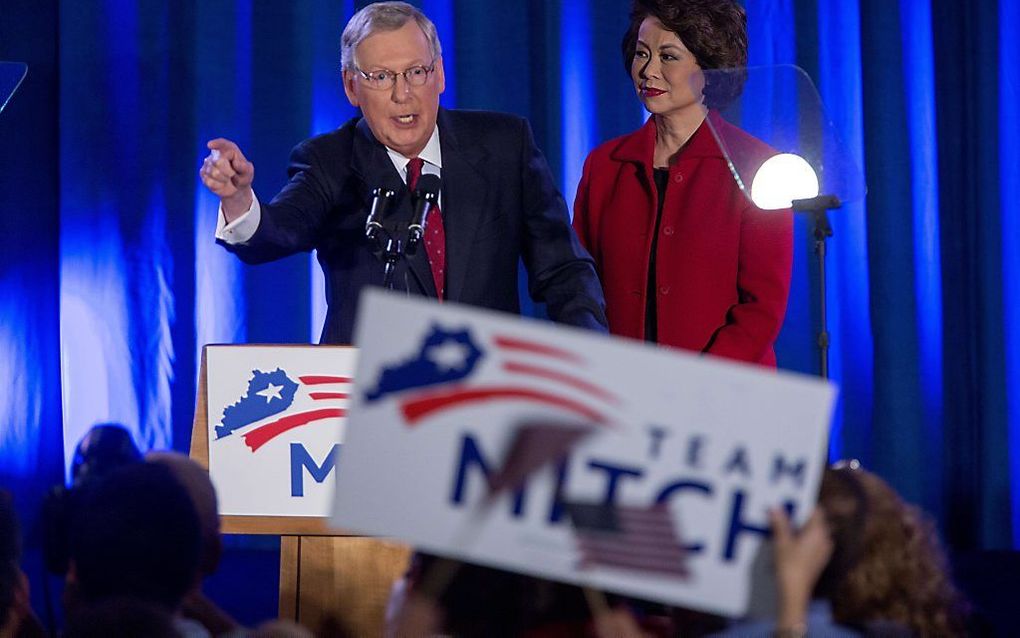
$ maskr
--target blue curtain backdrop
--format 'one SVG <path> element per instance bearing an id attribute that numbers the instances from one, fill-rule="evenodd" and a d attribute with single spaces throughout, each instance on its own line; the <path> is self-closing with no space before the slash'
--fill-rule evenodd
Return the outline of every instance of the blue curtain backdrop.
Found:
<path id="1" fill-rule="evenodd" d="M 305 254 L 258 268 L 245 267 L 212 243 L 216 204 L 196 179 L 206 140 L 221 135 L 238 141 L 257 167 L 256 191 L 268 198 L 283 184 L 289 148 L 309 135 L 332 129 L 353 115 L 339 84 L 338 36 L 347 18 L 365 3 L 346 0 L 106 0 L 70 1 L 8 0 L 0 6 L 0 59 L 28 61 L 30 75 L 0 119 L 0 482 L 15 490 L 24 516 L 30 520 L 43 488 L 59 480 L 74 443 L 94 422 L 125 422 L 142 446 L 187 449 L 201 346 L 211 342 L 314 342 L 323 318 L 322 284 L 313 258 Z M 858 458 L 932 513 L 956 549 L 1020 547 L 1020 253 L 1014 244 L 1020 237 L 1020 118 L 1020 52 L 1012 39 L 1020 29 L 1020 6 L 1011 0 L 963 3 L 952 0 L 747 0 L 752 65 L 798 63 L 813 77 L 835 127 L 867 176 L 868 198 L 834 213 L 829 262 L 833 376 L 842 388 L 830 455 Z M 597 143 L 637 128 L 644 117 L 620 62 L 619 45 L 629 8 L 626 0 L 427 0 L 418 3 L 436 20 L 444 45 L 448 82 L 444 106 L 512 111 L 528 117 L 570 202 L 585 154 Z M 793 295 L 778 350 L 782 367 L 808 372 L 815 370 L 812 260 L 807 225 L 798 220 Z"/>

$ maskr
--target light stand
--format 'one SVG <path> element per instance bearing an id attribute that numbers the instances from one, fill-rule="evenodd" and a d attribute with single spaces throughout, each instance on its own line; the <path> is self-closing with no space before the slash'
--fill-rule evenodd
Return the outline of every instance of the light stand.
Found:
<path id="1" fill-rule="evenodd" d="M 816 341 L 819 357 L 819 376 L 824 379 L 829 379 L 829 356 L 830 335 L 827 328 L 827 293 L 826 270 L 826 240 L 834 235 L 828 219 L 828 211 L 840 208 L 842 204 L 838 197 L 831 195 L 821 195 L 813 198 L 792 200 L 793 211 L 808 213 L 812 216 L 813 224 L 814 249 L 817 257 L 818 273 L 818 293 L 819 327 Z"/>
<path id="2" fill-rule="evenodd" d="M 717 105 L 707 120 L 737 185 L 749 201 L 762 210 L 793 210 L 810 215 L 818 275 L 817 299 L 809 301 L 812 311 L 818 311 L 818 332 L 812 336 L 817 351 L 818 373 L 822 379 L 830 379 L 826 257 L 826 240 L 834 234 L 827 213 L 849 203 L 863 200 L 867 190 L 863 174 L 849 146 L 845 144 L 828 116 L 813 82 L 804 70 L 792 65 L 705 70 L 702 78 L 696 74 L 692 78 L 691 91 L 703 90 L 706 99 Z"/>

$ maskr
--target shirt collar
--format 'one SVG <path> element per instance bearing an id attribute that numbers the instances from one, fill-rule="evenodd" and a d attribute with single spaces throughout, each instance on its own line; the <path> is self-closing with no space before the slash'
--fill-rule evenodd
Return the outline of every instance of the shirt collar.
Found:
<path id="1" fill-rule="evenodd" d="M 418 156 L 423 159 L 427 166 L 431 165 L 441 170 L 442 166 L 442 158 L 439 133 L 437 125 L 424 148 Z M 405 156 L 387 147 L 386 146 L 387 153 L 394 166 L 400 175 L 406 179 L 406 167 L 411 158 Z"/>

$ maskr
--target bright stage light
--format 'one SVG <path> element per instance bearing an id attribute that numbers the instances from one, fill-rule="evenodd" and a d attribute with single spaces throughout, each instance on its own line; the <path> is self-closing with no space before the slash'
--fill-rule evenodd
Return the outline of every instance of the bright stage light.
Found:
<path id="1" fill-rule="evenodd" d="M 764 162 L 753 178 L 751 190 L 751 199 L 760 209 L 771 210 L 790 208 L 793 200 L 815 198 L 819 193 L 819 183 L 817 175 L 809 163 L 799 155 L 787 153 L 775 155 Z"/>

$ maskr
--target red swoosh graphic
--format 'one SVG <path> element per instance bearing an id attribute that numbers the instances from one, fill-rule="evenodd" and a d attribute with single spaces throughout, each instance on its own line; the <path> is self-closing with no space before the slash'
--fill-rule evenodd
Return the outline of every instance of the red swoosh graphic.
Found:
<path id="1" fill-rule="evenodd" d="M 406 421 L 413 424 L 435 412 L 466 404 L 487 401 L 513 399 L 522 399 L 561 408 L 575 413 L 596 424 L 606 424 L 606 419 L 602 414 L 581 403 L 552 394 L 526 388 L 509 386 L 467 389 L 455 388 L 451 390 L 433 393 L 404 403 L 401 407 Z"/>
<path id="2" fill-rule="evenodd" d="M 549 356 L 576 363 L 580 362 L 583 360 L 573 352 L 511 337 L 497 336 L 492 340 L 499 348 Z"/>
<path id="3" fill-rule="evenodd" d="M 253 453 L 269 441 L 285 432 L 317 420 L 341 417 L 346 414 L 346 410 L 339 408 L 329 408 L 303 412 L 287 416 L 254 429 L 243 436 L 245 443 Z"/>
<path id="4" fill-rule="evenodd" d="M 619 401 L 616 396 L 597 386 L 577 377 L 547 368 L 511 361 L 503 364 L 503 369 L 509 372 L 536 376 L 560 382 L 593 396 L 617 405 Z"/>
<path id="5" fill-rule="evenodd" d="M 317 385 L 337 383 L 349 383 L 352 379 L 349 377 L 337 376 L 307 375 L 309 376 L 300 376 L 299 378 L 304 384 L 311 385 Z"/>
<path id="6" fill-rule="evenodd" d="M 346 393 L 332 392 L 310 392 L 309 396 L 314 400 L 339 399 L 346 399 L 350 396 Z"/>

